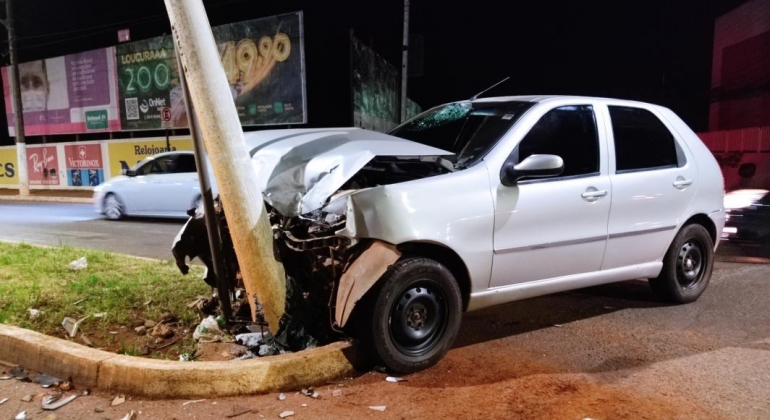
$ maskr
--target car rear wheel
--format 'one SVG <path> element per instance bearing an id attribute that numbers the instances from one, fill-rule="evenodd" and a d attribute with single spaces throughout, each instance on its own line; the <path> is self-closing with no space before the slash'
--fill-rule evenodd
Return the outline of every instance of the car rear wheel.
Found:
<path id="1" fill-rule="evenodd" d="M 687 303 L 695 301 L 705 290 L 710 280 L 713 268 L 713 242 L 706 228 L 699 224 L 691 224 L 683 227 L 672 243 L 664 258 L 662 271 L 657 278 L 649 279 L 649 283 L 654 292 L 663 299 L 677 303 Z"/>
<path id="2" fill-rule="evenodd" d="M 121 200 L 114 194 L 110 193 L 104 199 L 103 208 L 103 212 L 106 218 L 110 220 L 117 220 L 121 219 L 124 215 L 125 208 Z"/>
<path id="3" fill-rule="evenodd" d="M 366 352 L 391 371 L 408 373 L 424 369 L 437 363 L 449 350 L 453 344 L 459 329 L 462 307 L 460 290 L 454 277 L 448 269 L 436 261 L 425 258 L 407 258 L 393 264 L 361 303 L 363 312 L 358 320 L 358 336 Z"/>

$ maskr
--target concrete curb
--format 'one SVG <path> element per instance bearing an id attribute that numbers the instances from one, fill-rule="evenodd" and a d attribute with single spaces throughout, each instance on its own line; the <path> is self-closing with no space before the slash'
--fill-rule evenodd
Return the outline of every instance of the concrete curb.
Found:
<path id="1" fill-rule="evenodd" d="M 182 362 L 148 359 L 119 355 L 90 348 L 64 340 L 17 327 L 0 324 L 0 359 L 20 365 L 28 369 L 63 378 L 69 378 L 77 385 L 150 398 L 206 398 L 263 393 L 282 390 L 291 390 L 320 384 L 354 373 L 357 356 L 355 349 L 350 343 L 340 342 L 301 352 L 241 361 L 211 362 Z"/>
<path id="2" fill-rule="evenodd" d="M 26 196 L 4 195 L 0 195 L 0 202 L 5 201 L 32 202 L 46 202 L 69 203 L 92 204 L 94 200 L 91 198 L 69 197 L 59 197 L 37 196 Z"/>

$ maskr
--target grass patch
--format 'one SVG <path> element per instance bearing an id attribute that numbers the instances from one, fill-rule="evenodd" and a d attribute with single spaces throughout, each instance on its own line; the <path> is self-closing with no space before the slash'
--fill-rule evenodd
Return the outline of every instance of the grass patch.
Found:
<path id="1" fill-rule="evenodd" d="M 81 331 L 88 331 L 89 337 L 102 337 L 119 347 L 115 350 L 130 354 L 138 352 L 133 343 L 119 343 L 108 334 L 108 330 L 117 329 L 133 333 L 132 326 L 139 320 L 148 319 L 157 320 L 161 313 L 170 312 L 180 319 L 176 329 L 193 329 L 202 317 L 186 305 L 200 295 L 209 295 L 211 290 L 201 279 L 202 267 L 193 266 L 188 276 L 183 276 L 172 261 L 148 261 L 105 252 L 66 247 L 44 248 L 22 244 L 4 244 L 0 246 L 0 323 L 14 325 L 62 338 L 65 331 L 61 324 L 63 318 L 68 316 L 76 319 L 91 316 L 79 326 Z M 68 263 L 85 255 L 89 267 L 75 272 L 68 268 Z M 28 308 L 43 311 L 35 320 L 29 316 Z M 98 319 L 92 315 L 101 313 L 106 314 Z"/>

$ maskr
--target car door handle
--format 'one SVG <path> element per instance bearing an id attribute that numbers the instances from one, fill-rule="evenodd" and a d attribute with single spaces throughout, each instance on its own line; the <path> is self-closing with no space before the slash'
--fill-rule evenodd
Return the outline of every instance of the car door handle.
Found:
<path id="1" fill-rule="evenodd" d="M 607 195 L 608 194 L 607 190 L 599 190 L 595 191 L 587 191 L 581 194 L 581 197 L 590 201 L 594 200 L 594 201 L 601 197 L 603 197 Z"/>
<path id="2" fill-rule="evenodd" d="M 678 179 L 672 183 L 674 187 L 679 189 L 683 189 L 689 186 L 693 183 L 693 179 Z"/>

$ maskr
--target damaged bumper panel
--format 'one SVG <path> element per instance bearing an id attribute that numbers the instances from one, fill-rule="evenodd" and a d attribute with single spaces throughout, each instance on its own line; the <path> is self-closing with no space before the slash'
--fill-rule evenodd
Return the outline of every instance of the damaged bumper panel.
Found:
<path id="1" fill-rule="evenodd" d="M 383 134 L 355 128 L 337 129 L 262 131 L 244 134 L 260 182 L 272 226 L 276 258 L 284 265 L 287 286 L 286 309 L 274 336 L 266 335 L 251 352 L 260 356 L 300 350 L 340 339 L 356 304 L 401 255 L 394 245 L 381 241 L 356 237 L 352 229 L 345 229 L 351 216 L 349 195 L 364 189 L 446 172 L 423 157 L 452 154 L 442 150 Z M 172 244 L 172 253 L 181 272 L 188 273 L 188 261 L 197 257 L 207 266 L 206 283 L 216 286 L 202 209 L 197 209 Z M 241 279 L 236 255 L 229 240 L 227 223 L 223 209 L 217 203 L 216 212 L 222 239 L 222 256 L 228 282 L 234 288 L 239 288 Z M 259 302 L 235 301 L 241 306 L 255 305 L 259 313 Z M 398 167 L 402 158 L 408 160 L 406 169 Z M 385 161 L 374 164 L 377 157 L 386 157 Z M 408 169 L 419 168 L 417 176 Z M 392 179 L 386 178 L 390 172 L 395 174 Z"/>

